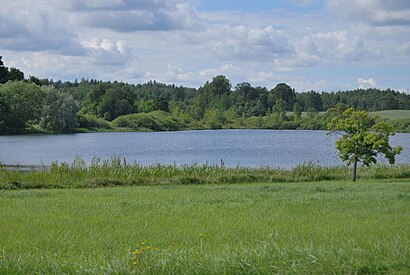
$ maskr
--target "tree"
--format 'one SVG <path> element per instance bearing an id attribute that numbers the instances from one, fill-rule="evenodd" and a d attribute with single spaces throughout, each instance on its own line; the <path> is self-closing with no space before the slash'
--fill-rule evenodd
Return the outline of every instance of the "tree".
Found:
<path id="1" fill-rule="evenodd" d="M 272 89 L 272 93 L 273 93 L 276 99 L 282 99 L 286 104 L 286 110 L 292 110 L 293 106 L 293 105 L 296 101 L 296 94 L 294 90 L 288 85 L 284 83 L 279 83 Z"/>
<path id="2" fill-rule="evenodd" d="M 0 85 L 0 97 L 2 118 L 0 118 L 2 122 L 4 131 L 10 133 L 20 133 L 24 132 L 28 122 L 39 120 L 42 110 L 44 98 L 44 93 L 38 85 L 26 83 L 21 81 L 17 82 L 10 82 Z"/>
<path id="3" fill-rule="evenodd" d="M 286 119 L 285 102 L 284 100 L 279 98 L 276 102 L 276 103 L 273 108 L 273 114 L 276 120 L 280 122 L 280 123 L 284 121 Z"/>
<path id="4" fill-rule="evenodd" d="M 0 84 L 3 84 L 7 82 L 8 70 L 8 68 L 4 66 L 4 64 L 2 60 L 2 56 L 0 56 Z"/>
<path id="5" fill-rule="evenodd" d="M 71 95 L 58 91 L 53 87 L 42 88 L 46 93 L 45 102 L 40 124 L 43 128 L 51 130 L 62 133 L 71 131 L 79 125 L 77 117 L 77 113 L 80 109 L 78 104 Z"/>
<path id="6" fill-rule="evenodd" d="M 383 154 L 388 160 L 390 164 L 394 164 L 396 155 L 402 151 L 402 147 L 398 146 L 394 149 L 389 143 L 389 137 L 395 134 L 390 125 L 384 122 L 376 123 L 376 117 L 370 115 L 365 111 L 357 111 L 353 108 L 347 108 L 341 116 L 332 119 L 328 126 L 329 134 L 339 132 L 342 136 L 340 139 L 336 141 L 336 147 L 339 151 L 339 155 L 343 161 L 347 162 L 348 165 L 353 164 L 353 170 L 352 179 L 356 182 L 357 166 L 358 162 L 363 162 L 363 165 L 367 166 L 378 161 L 376 158 L 379 154 Z"/>
<path id="7" fill-rule="evenodd" d="M 20 81 L 24 80 L 24 73 L 20 70 L 16 68 L 12 67 L 13 68 L 10 68 L 8 72 L 7 79 L 9 81 Z"/>
<path id="8" fill-rule="evenodd" d="M 294 118 L 295 122 L 298 122 L 301 117 L 302 113 L 302 109 L 299 103 L 296 102 L 293 106 L 293 110 Z"/>
<path id="9" fill-rule="evenodd" d="M 204 89 L 209 92 L 212 96 L 220 96 L 224 94 L 229 93 L 232 87 L 229 79 L 228 79 L 223 75 L 218 75 L 213 78 L 212 82 L 208 83 L 208 82 L 204 85 Z"/>

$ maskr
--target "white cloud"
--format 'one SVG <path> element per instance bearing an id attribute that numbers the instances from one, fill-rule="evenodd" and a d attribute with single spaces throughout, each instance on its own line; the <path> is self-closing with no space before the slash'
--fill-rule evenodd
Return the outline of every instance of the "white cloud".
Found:
<path id="1" fill-rule="evenodd" d="M 367 79 L 359 78 L 358 81 L 359 88 L 363 88 L 361 89 L 367 88 L 376 87 L 376 81 L 372 78 Z"/>
<path id="2" fill-rule="evenodd" d="M 94 39 L 82 41 L 81 43 L 84 48 L 89 50 L 89 55 L 91 58 L 93 64 L 102 65 L 114 65 L 116 66 L 123 65 L 132 60 L 133 58 L 129 53 L 129 51 L 126 42 L 122 40 L 115 42 L 111 40 L 107 39 L 103 39 L 93 38 Z"/>

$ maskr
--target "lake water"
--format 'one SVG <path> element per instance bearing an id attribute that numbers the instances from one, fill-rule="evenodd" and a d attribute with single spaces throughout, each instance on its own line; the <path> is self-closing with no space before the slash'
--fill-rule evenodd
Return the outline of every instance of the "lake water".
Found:
<path id="1" fill-rule="evenodd" d="M 222 158 L 226 166 L 244 166 L 253 167 L 268 166 L 289 168 L 310 161 L 326 166 L 342 164 L 338 156 L 334 145 L 337 137 L 326 135 L 326 131 L 280 130 L 210 130 L 208 131 L 151 132 L 103 133 L 88 133 L 64 135 L 0 136 L 0 162 L 9 165 L 49 165 L 55 161 L 61 161 L 71 162 L 78 155 L 89 164 L 93 157 L 107 159 L 115 155 L 125 157 L 128 163 L 135 162 L 145 165 L 160 163 L 165 164 L 220 164 Z M 397 163 L 410 163 L 410 134 L 399 133 L 390 140 L 394 146 L 398 144 L 404 146 L 404 151 L 397 159 Z"/>

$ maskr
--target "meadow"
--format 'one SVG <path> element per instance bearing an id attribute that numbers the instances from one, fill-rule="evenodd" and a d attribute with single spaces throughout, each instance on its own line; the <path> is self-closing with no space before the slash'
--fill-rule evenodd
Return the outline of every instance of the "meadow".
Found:
<path id="1" fill-rule="evenodd" d="M 384 111 L 379 111 L 373 112 L 370 114 L 375 114 L 380 116 L 380 117 L 392 120 L 401 119 L 410 119 L 410 110 L 382 110 Z"/>
<path id="2" fill-rule="evenodd" d="M 107 188 L 6 190 L 0 190 L 0 274 L 57 273 L 89 274 L 96 273 L 132 273 L 155 274 L 163 273 L 190 274 L 247 274 L 251 273 L 308 274 L 316 273 L 337 274 L 408 274 L 410 270 L 410 187 L 408 178 L 381 180 L 362 179 L 357 183 L 341 180 L 313 182 L 267 182 L 226 184 L 192 184 L 188 185 L 166 184 L 155 186 L 124 186 Z"/>

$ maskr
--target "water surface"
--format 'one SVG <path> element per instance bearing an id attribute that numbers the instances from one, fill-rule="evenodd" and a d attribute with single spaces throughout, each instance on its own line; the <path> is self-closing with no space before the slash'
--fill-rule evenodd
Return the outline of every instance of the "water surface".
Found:
<path id="1" fill-rule="evenodd" d="M 0 136 L 0 162 L 9 165 L 49 165 L 55 161 L 61 161 L 71 162 L 77 155 L 89 163 L 93 157 L 99 157 L 107 159 L 114 155 L 124 157 L 130 162 L 135 162 L 145 165 L 158 163 L 165 164 L 220 164 L 222 158 L 226 166 L 244 166 L 253 167 L 268 166 L 289 168 L 310 161 L 327 166 L 342 164 L 338 156 L 335 147 L 336 136 L 327 136 L 326 131 L 296 130 L 208 130 L 204 131 L 154 132 L 102 133 L 87 133 L 63 135 Z M 410 134 L 398 134 L 392 138 L 392 145 L 401 144 L 405 149 L 397 159 L 397 163 L 410 163 Z"/>

